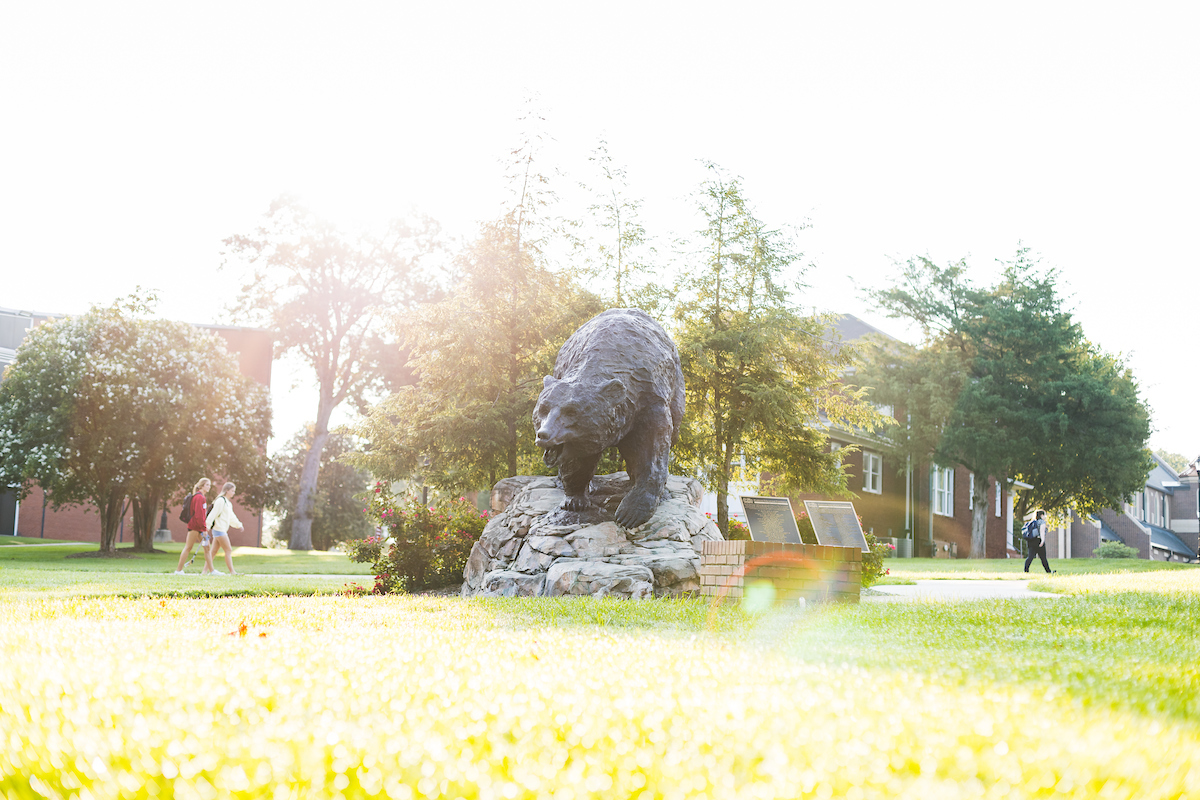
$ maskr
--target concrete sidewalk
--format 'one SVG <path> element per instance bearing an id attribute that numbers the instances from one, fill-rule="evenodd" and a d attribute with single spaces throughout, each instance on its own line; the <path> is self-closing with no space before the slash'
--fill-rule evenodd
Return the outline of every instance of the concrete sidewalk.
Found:
<path id="1" fill-rule="evenodd" d="M 867 596 L 862 598 L 864 602 L 889 602 L 926 600 L 947 601 L 1000 599 L 1051 599 L 1061 597 L 1056 594 L 1029 590 L 1029 580 L 921 580 L 912 585 L 879 585 L 872 587 L 872 591 L 880 593 L 885 596 Z"/>

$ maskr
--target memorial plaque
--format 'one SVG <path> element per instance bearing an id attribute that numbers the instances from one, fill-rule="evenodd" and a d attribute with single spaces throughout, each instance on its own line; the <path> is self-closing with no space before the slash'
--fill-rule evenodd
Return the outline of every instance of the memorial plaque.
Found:
<path id="1" fill-rule="evenodd" d="M 803 501 L 820 545 L 850 547 L 860 548 L 862 552 L 870 552 L 862 528 L 852 503 L 844 501 Z"/>
<path id="2" fill-rule="evenodd" d="M 752 540 L 757 542 L 802 543 L 799 532 L 789 499 L 785 497 L 770 497 L 740 496 L 750 530 Z"/>

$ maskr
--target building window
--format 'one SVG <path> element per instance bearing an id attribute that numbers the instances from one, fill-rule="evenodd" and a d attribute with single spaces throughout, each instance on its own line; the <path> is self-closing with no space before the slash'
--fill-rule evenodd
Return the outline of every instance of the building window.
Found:
<path id="1" fill-rule="evenodd" d="M 1002 516 L 1002 511 L 1001 507 L 1002 501 L 1002 495 L 1001 484 L 997 481 L 995 484 L 995 495 L 996 499 L 995 504 L 995 516 L 998 518 Z"/>
<path id="2" fill-rule="evenodd" d="M 867 492 L 881 494 L 882 456 L 877 454 L 863 451 L 863 479 L 864 481 L 863 490 Z"/>
<path id="3" fill-rule="evenodd" d="M 932 490 L 933 496 L 932 500 L 934 513 L 945 516 L 953 516 L 954 469 L 950 467 L 940 467 L 934 466 L 932 473 Z"/>
<path id="4" fill-rule="evenodd" d="M 968 504 L 969 510 L 973 511 L 974 507 L 975 480 L 974 473 L 969 473 Z"/>

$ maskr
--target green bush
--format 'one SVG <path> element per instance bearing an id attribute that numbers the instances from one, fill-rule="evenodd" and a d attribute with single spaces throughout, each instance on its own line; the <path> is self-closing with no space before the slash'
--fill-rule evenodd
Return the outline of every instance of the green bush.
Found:
<path id="1" fill-rule="evenodd" d="M 1116 541 L 1106 541 L 1093 551 L 1093 556 L 1100 558 L 1134 558 L 1138 557 L 1138 550 L 1135 548 Z"/>
<path id="2" fill-rule="evenodd" d="M 366 513 L 385 534 L 347 544 L 347 553 L 352 561 L 371 564 L 376 578 L 374 593 L 383 594 L 446 586 L 460 581 L 473 544 L 478 540 L 489 516 L 461 497 L 453 500 L 439 500 L 428 507 L 415 497 L 397 498 L 380 482 L 367 496 Z"/>

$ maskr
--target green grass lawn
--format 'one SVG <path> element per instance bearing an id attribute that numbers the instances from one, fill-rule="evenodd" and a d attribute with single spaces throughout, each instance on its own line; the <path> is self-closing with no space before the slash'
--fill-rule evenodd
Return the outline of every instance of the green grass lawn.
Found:
<path id="1" fill-rule="evenodd" d="M 124 797 L 478 797 L 1163 798 L 1200 797 L 1200 765 L 1192 766 L 1200 741 L 1200 570 L 1168 568 L 1104 573 L 1072 568 L 1033 586 L 1063 595 L 1056 600 L 868 603 L 746 616 L 738 607 L 691 600 L 633 602 L 586 599 L 471 600 L 425 597 L 249 596 L 194 599 L 135 594 L 139 579 L 168 592 L 172 576 L 74 572 L 83 595 L 71 592 L 70 572 L 7 567 L 0 577 L 0 795 Z M 231 579 L 178 578 L 202 590 Z M 251 580 L 319 581 L 281 576 Z"/>
<path id="2" fill-rule="evenodd" d="M 68 543 L 54 546 L 7 548 L 0 548 L 0 570 L 14 569 L 104 573 L 174 573 L 182 546 L 178 543 L 156 544 L 162 554 L 138 554 L 131 558 L 89 558 L 67 557 L 97 551 L 97 544 Z M 306 552 L 252 547 L 235 547 L 233 554 L 234 569 L 240 572 L 262 575 L 314 574 L 321 575 L 370 575 L 368 565 L 351 562 L 344 554 L 315 551 Z M 203 556 L 199 547 L 194 547 L 195 559 L 185 571 L 198 574 L 203 564 Z M 130 546 L 117 546 L 118 552 L 131 553 Z M 223 556 L 218 559 L 218 569 L 224 571 Z"/>
<path id="3" fill-rule="evenodd" d="M 1024 559 L 949 559 L 915 558 L 911 559 L 884 559 L 884 566 L 889 572 L 878 582 L 882 584 L 900 584 L 920 580 L 952 579 L 959 580 L 1008 580 L 1039 579 L 1047 577 L 1038 560 L 1033 563 L 1028 574 L 1023 571 Z M 1050 560 L 1051 569 L 1063 576 L 1074 575 L 1099 575 L 1200 569 L 1197 565 L 1157 562 L 1139 559 L 1109 559 L 1082 558 Z"/>
<path id="4" fill-rule="evenodd" d="M 9 545 L 46 544 L 60 543 L 66 540 L 49 539 L 32 537 L 16 536 L 6 536 L 0 536 L 0 546 Z"/>

